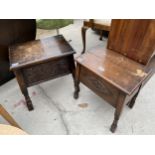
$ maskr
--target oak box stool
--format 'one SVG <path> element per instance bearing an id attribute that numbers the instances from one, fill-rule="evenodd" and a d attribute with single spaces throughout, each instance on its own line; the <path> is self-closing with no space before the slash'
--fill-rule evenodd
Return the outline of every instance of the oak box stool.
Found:
<path id="1" fill-rule="evenodd" d="M 51 37 L 19 44 L 10 47 L 9 52 L 10 64 L 10 68 L 15 74 L 21 90 L 24 96 L 29 110 L 33 110 L 33 105 L 29 96 L 27 88 L 45 81 L 52 79 L 72 73 L 73 79 L 74 81 L 74 75 L 75 67 L 73 55 L 75 52 L 73 49 L 64 38 L 61 34 L 57 36 Z"/>

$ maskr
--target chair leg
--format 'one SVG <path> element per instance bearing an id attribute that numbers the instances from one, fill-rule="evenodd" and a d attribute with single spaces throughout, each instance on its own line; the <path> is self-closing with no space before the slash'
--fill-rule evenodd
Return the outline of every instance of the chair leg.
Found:
<path id="1" fill-rule="evenodd" d="M 56 32 L 58 36 L 60 33 L 59 34 L 59 30 L 60 29 L 56 28 Z"/>
<path id="2" fill-rule="evenodd" d="M 136 99 L 138 95 L 138 92 L 131 100 L 127 105 L 128 105 L 128 107 L 132 109 L 134 107 L 136 100 Z"/>
<path id="3" fill-rule="evenodd" d="M 82 54 L 85 53 L 86 47 L 86 32 L 88 29 L 88 27 L 84 26 L 83 26 L 81 30 L 82 35 L 83 49 Z"/>
<path id="4" fill-rule="evenodd" d="M 140 91 L 141 87 L 140 85 L 138 92 L 135 94 L 135 97 L 134 95 L 130 102 L 127 103 L 129 104 L 127 104 L 129 108 L 133 109 L 132 108 L 134 107 L 136 100 L 137 97 Z"/>
<path id="5" fill-rule="evenodd" d="M 80 66 L 78 63 L 76 69 L 75 83 L 75 88 L 74 95 L 74 99 L 78 99 L 80 90 L 79 83 L 80 85 L 79 75 L 80 77 Z"/>
<path id="6" fill-rule="evenodd" d="M 7 121 L 13 126 L 20 128 L 21 128 L 12 117 L 5 109 L 0 103 L 0 116 L 1 114 L 3 118 Z"/>
<path id="7" fill-rule="evenodd" d="M 125 97 L 125 95 L 121 94 L 120 94 L 118 99 L 116 108 L 114 116 L 114 119 L 110 128 L 110 131 L 113 133 L 116 131 L 118 122 L 123 108 Z"/>
<path id="8" fill-rule="evenodd" d="M 71 63 L 70 68 L 71 72 L 74 84 L 74 86 L 75 90 L 77 86 L 76 81 L 76 74 L 75 76 L 76 72 L 74 60 L 73 54 L 70 59 L 70 65 Z"/>
<path id="9" fill-rule="evenodd" d="M 120 116 L 120 112 L 116 110 L 115 109 L 114 119 L 112 124 L 110 128 L 110 131 L 113 133 L 116 131 L 118 122 Z"/>

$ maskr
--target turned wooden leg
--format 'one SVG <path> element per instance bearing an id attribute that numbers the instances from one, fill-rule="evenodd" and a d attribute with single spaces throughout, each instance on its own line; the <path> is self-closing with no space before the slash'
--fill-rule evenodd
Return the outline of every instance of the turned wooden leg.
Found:
<path id="1" fill-rule="evenodd" d="M 34 109 L 32 102 L 29 96 L 27 88 L 23 88 L 23 94 L 25 98 L 28 110 L 30 111 Z"/>
<path id="2" fill-rule="evenodd" d="M 134 107 L 136 100 L 137 97 L 140 91 L 141 87 L 140 85 L 138 92 L 135 94 L 135 97 L 134 95 L 130 102 L 127 103 L 129 104 L 127 104 L 129 108 L 133 109 L 132 108 Z"/>
<path id="3" fill-rule="evenodd" d="M 21 88 L 21 90 L 25 98 L 28 110 L 30 111 L 34 109 L 33 105 L 28 93 L 27 87 L 20 86 Z"/>
<path id="4" fill-rule="evenodd" d="M 79 84 L 80 84 L 79 78 L 80 76 L 80 66 L 78 63 L 76 68 L 76 72 L 75 76 L 76 74 L 75 79 L 75 85 L 74 98 L 77 99 L 78 99 L 80 90 Z"/>
<path id="5" fill-rule="evenodd" d="M 128 105 L 128 107 L 132 109 L 134 107 L 136 99 L 138 95 L 135 95 L 127 105 Z"/>
<path id="6" fill-rule="evenodd" d="M 80 90 L 79 85 L 80 82 L 79 81 L 75 81 L 75 85 L 74 98 L 77 99 L 78 99 Z"/>
<path id="7" fill-rule="evenodd" d="M 82 54 L 85 53 L 86 47 L 86 32 L 88 29 L 88 27 L 84 26 L 83 26 L 81 30 L 82 35 L 83 49 Z"/>
<path id="8" fill-rule="evenodd" d="M 0 115 L 13 126 L 20 128 L 20 127 L 12 117 L 5 109 L 0 103 Z"/>
<path id="9" fill-rule="evenodd" d="M 116 109 L 114 116 L 114 120 L 111 126 L 110 130 L 113 134 L 116 130 L 117 126 L 120 115 L 119 111 L 118 113 Z"/>
<path id="10" fill-rule="evenodd" d="M 70 65 L 70 69 L 72 76 L 74 84 L 74 88 L 76 89 L 76 74 L 75 76 L 76 72 L 75 67 L 74 59 L 73 55 L 69 57 Z"/>
<path id="11" fill-rule="evenodd" d="M 74 88 L 76 88 L 76 81 L 75 76 L 75 72 L 72 72 L 73 84 L 74 82 Z"/>
<path id="12" fill-rule="evenodd" d="M 100 33 L 100 40 L 104 40 L 102 39 L 103 37 L 103 30 L 101 30 Z"/>
<path id="13" fill-rule="evenodd" d="M 34 109 L 33 106 L 32 102 L 29 96 L 26 84 L 24 80 L 24 78 L 20 70 L 16 71 L 14 71 L 15 74 L 19 85 L 22 93 L 24 95 L 29 112 L 30 111 Z"/>
<path id="14" fill-rule="evenodd" d="M 123 108 L 125 97 L 126 96 L 122 93 L 121 92 L 118 98 L 117 105 L 116 103 L 116 108 L 114 116 L 114 119 L 110 129 L 111 132 L 114 133 L 116 131 L 118 122 Z"/>
<path id="15" fill-rule="evenodd" d="M 28 110 L 30 111 L 34 109 L 33 105 L 28 93 L 27 87 L 24 87 L 22 86 L 21 90 L 25 98 Z"/>

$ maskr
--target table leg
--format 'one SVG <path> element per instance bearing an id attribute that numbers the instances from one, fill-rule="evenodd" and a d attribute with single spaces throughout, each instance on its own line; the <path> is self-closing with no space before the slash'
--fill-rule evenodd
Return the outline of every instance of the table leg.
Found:
<path id="1" fill-rule="evenodd" d="M 15 74 L 19 85 L 22 93 L 24 95 L 28 109 L 29 111 L 34 109 L 33 106 L 32 102 L 29 96 L 26 84 L 24 80 L 23 74 L 22 74 L 21 70 L 17 70 L 13 72 L 15 73 Z"/>
<path id="2" fill-rule="evenodd" d="M 125 99 L 125 95 L 121 93 L 120 92 L 118 99 L 115 112 L 114 117 L 114 119 L 110 129 L 110 130 L 113 134 L 116 130 L 119 119 L 122 111 Z"/>
<path id="3" fill-rule="evenodd" d="M 81 30 L 82 35 L 83 49 L 82 54 L 85 53 L 86 47 L 86 32 L 88 29 L 88 27 L 84 26 L 83 26 Z"/>
<path id="4" fill-rule="evenodd" d="M 77 99 L 78 99 L 80 90 L 79 83 L 80 85 L 80 78 L 79 80 L 80 76 L 80 68 L 81 68 L 79 64 L 78 63 L 76 68 L 76 72 L 75 76 L 76 74 L 75 79 L 75 85 L 74 98 Z"/>

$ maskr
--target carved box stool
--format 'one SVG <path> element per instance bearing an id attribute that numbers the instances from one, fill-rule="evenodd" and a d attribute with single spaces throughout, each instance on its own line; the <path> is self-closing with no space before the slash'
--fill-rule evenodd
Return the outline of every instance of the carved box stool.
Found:
<path id="1" fill-rule="evenodd" d="M 29 110 L 33 110 L 33 106 L 30 98 L 28 92 L 27 87 L 29 87 L 40 83 L 51 79 L 66 75 L 71 73 L 74 80 L 74 73 L 75 67 L 73 55 L 75 53 L 73 49 L 64 38 L 61 34 L 57 36 L 51 37 L 24 43 L 12 46 L 11 45 L 9 53 L 10 63 L 11 67 L 10 68 L 15 74 L 21 90 L 24 96 Z"/>

